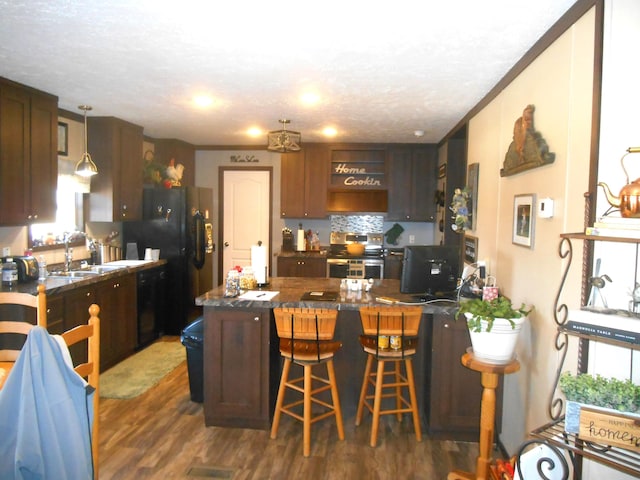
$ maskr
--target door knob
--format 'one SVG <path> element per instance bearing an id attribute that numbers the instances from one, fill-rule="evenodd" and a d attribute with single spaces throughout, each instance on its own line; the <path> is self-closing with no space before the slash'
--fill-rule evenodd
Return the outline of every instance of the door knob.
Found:
<path id="1" fill-rule="evenodd" d="M 228 242 L 224 242 L 224 246 L 227 247 L 229 246 L 229 243 Z"/>

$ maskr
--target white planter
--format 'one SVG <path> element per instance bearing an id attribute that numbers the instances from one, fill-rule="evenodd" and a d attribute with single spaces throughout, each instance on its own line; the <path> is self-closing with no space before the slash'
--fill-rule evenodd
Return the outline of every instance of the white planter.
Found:
<path id="1" fill-rule="evenodd" d="M 527 317 L 511 319 L 515 325 L 513 328 L 509 320 L 501 318 L 496 318 L 490 332 L 486 332 L 487 321 L 481 321 L 482 327 L 482 332 L 477 332 L 469 331 L 471 339 L 474 357 L 489 363 L 500 364 L 506 364 L 512 361 L 515 356 L 515 349 L 519 333 Z M 465 313 L 466 318 L 471 318 L 471 314 Z"/>

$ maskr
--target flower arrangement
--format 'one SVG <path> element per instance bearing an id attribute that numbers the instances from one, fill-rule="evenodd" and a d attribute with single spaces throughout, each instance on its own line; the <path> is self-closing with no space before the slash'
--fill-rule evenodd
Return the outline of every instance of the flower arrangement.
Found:
<path id="1" fill-rule="evenodd" d="M 468 203 L 470 196 L 470 192 L 466 185 L 463 189 L 457 188 L 455 189 L 450 209 L 455 214 L 452 218 L 454 221 L 450 228 L 458 233 L 462 233 L 471 227 L 471 223 L 470 218 L 471 214 L 469 210 Z"/>

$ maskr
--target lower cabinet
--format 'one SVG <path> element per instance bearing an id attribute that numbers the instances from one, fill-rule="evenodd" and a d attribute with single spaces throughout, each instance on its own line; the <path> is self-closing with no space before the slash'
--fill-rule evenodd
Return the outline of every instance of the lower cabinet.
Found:
<path id="1" fill-rule="evenodd" d="M 92 304 L 96 303 L 95 285 L 82 286 L 61 294 L 64 301 L 64 331 L 68 330 L 82 324 L 87 324 L 89 317 L 88 309 Z M 86 342 L 81 342 L 70 347 L 70 351 L 74 364 L 82 363 L 87 361 L 87 347 Z M 102 310 L 99 315 L 102 321 Z M 102 334 L 101 336 L 101 351 L 102 349 Z"/>
<path id="2" fill-rule="evenodd" d="M 326 265 L 327 265 L 325 256 L 299 255 L 301 256 L 278 256 L 277 263 L 277 274 L 281 277 L 307 277 L 324 278 L 327 276 Z"/>
<path id="3" fill-rule="evenodd" d="M 136 281 L 135 274 L 128 274 L 85 286 L 81 286 L 58 295 L 47 298 L 48 324 L 50 333 L 60 333 L 82 324 L 86 324 L 89 318 L 88 310 L 91 304 L 97 303 L 100 308 L 100 370 L 105 370 L 134 353 L 137 340 L 137 326 Z M 87 361 L 86 344 L 82 343 L 70 348 L 71 356 L 75 364 Z M 62 318 L 62 321 L 56 321 L 55 318 Z"/>
<path id="4" fill-rule="evenodd" d="M 51 297 L 47 298 L 47 306 L 46 310 L 47 318 L 47 329 L 50 334 L 59 335 L 65 331 L 64 320 L 65 322 L 64 299 L 59 296 L 57 297 Z"/>
<path id="5" fill-rule="evenodd" d="M 400 280 L 402 272 L 402 265 L 403 255 L 398 255 L 390 254 L 384 257 L 384 279 L 395 279 Z"/>
<path id="6" fill-rule="evenodd" d="M 274 405 L 278 381 L 278 368 L 269 368 L 273 363 L 279 361 L 277 337 L 271 338 L 276 328 L 271 328 L 272 314 L 270 309 L 246 309 L 204 308 L 204 315 L 204 407 L 205 425 L 210 426 L 218 426 L 244 428 L 269 429 Z"/>
<path id="7" fill-rule="evenodd" d="M 471 344 L 466 322 L 461 320 L 454 321 L 452 316 L 434 314 L 432 321 L 432 328 L 428 343 L 431 350 L 431 364 L 427 371 L 425 412 L 428 432 L 432 438 L 451 439 L 462 441 L 478 441 L 480 428 L 480 407 L 482 392 L 480 373 L 471 370 L 461 365 L 461 358 Z M 496 420 L 501 418 L 501 384 L 497 392 Z"/>
<path id="8" fill-rule="evenodd" d="M 134 353 L 137 343 L 137 300 L 135 275 L 130 274 L 96 284 L 96 302 L 100 307 L 101 330 L 100 334 L 101 340 L 101 350 L 100 359 L 101 371 L 109 368 Z"/>

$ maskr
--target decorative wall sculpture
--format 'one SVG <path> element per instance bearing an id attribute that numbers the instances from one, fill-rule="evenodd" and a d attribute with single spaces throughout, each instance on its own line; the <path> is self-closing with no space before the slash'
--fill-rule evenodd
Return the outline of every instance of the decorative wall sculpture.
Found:
<path id="1" fill-rule="evenodd" d="M 555 154 L 550 152 L 547 144 L 539 132 L 535 131 L 534 126 L 534 113 L 535 107 L 532 105 L 527 105 L 524 110 L 522 116 L 517 119 L 514 125 L 513 139 L 506 154 L 504 163 L 500 173 L 501 176 L 508 176 L 548 164 L 553 163 L 555 159 Z"/>

